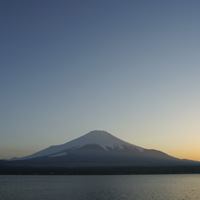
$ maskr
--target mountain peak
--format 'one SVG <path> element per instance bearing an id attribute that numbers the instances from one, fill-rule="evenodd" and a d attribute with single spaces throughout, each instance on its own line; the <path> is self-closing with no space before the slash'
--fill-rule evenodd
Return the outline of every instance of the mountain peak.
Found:
<path id="1" fill-rule="evenodd" d="M 149 150 L 132 144 L 122 140 L 103 130 L 94 130 L 82 136 L 63 144 L 51 146 L 45 149 L 28 156 L 10 160 L 16 165 L 19 160 L 26 160 L 28 161 L 19 162 L 19 165 L 24 163 L 28 166 L 54 166 L 58 167 L 69 166 L 70 168 L 73 166 L 77 167 L 84 166 L 111 166 L 142 166 L 147 165 L 145 166 L 164 165 L 162 164 L 170 165 L 174 165 L 188 163 L 185 161 L 181 161 L 160 151 L 154 150 Z"/>
<path id="2" fill-rule="evenodd" d="M 102 136 L 111 135 L 111 134 L 103 130 L 95 130 L 91 131 L 85 135 L 92 135 L 99 136 L 97 135 Z"/>
<path id="3" fill-rule="evenodd" d="M 112 149 L 117 147 L 121 149 L 122 149 L 126 146 L 130 146 L 129 147 L 138 149 L 139 151 L 143 151 L 143 148 L 137 146 L 124 141 L 103 130 L 94 130 L 90 132 L 74 140 L 73 139 L 73 144 L 76 140 L 77 143 L 76 144 L 77 146 L 81 146 L 87 144 L 96 144 L 102 147 L 106 150 L 107 150 L 107 147 L 111 147 Z"/>
<path id="4" fill-rule="evenodd" d="M 118 148 L 116 149 L 121 149 L 128 148 L 135 149 L 138 151 L 142 152 L 144 149 L 141 147 L 131 144 L 120 139 L 105 131 L 101 130 L 94 130 L 80 137 L 70 141 L 64 144 L 59 145 L 51 146 L 48 148 L 31 155 L 23 158 L 32 158 L 41 156 L 45 156 L 50 155 L 56 153 L 58 153 L 67 149 L 74 148 L 78 148 L 82 147 L 86 145 L 98 145 L 107 151 L 109 149 L 107 148 L 113 149 Z"/>

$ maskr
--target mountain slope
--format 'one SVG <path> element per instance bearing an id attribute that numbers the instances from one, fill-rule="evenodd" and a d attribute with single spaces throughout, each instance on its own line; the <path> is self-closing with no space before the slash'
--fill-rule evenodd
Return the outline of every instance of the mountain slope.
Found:
<path id="1" fill-rule="evenodd" d="M 95 130 L 97 131 L 92 131 L 78 138 L 64 144 L 49 147 L 43 150 L 22 158 L 15 159 L 16 162 L 21 161 L 20 163 L 29 163 L 40 165 L 73 166 L 102 166 L 106 165 L 115 166 L 115 165 L 120 166 L 132 165 L 137 166 L 164 165 L 169 164 L 171 165 L 182 161 L 160 151 L 147 149 L 131 144 L 120 139 L 104 131 L 99 131 Z"/>
<path id="2" fill-rule="evenodd" d="M 100 146 L 104 149 L 108 151 L 110 149 L 122 149 L 126 148 L 134 150 L 134 149 L 141 152 L 145 149 L 135 145 L 133 145 L 118 138 L 105 131 L 92 131 L 78 138 L 66 143 L 61 145 L 51 146 L 46 149 L 43 150 L 35 153 L 29 156 L 27 156 L 20 159 L 28 159 L 37 157 L 46 156 L 58 153 L 67 149 L 72 149 L 70 148 L 76 149 L 80 148 L 86 145 L 95 144 Z"/>
<path id="3" fill-rule="evenodd" d="M 64 144 L 52 146 L 28 156 L 7 161 L 5 160 L 0 160 L 0 174 L 20 174 L 21 172 L 25 174 L 32 174 L 36 171 L 42 174 L 51 173 L 52 171 L 60 174 L 107 174 L 149 173 L 178 173 L 191 171 L 195 172 L 200 171 L 200 163 L 198 162 L 177 159 L 163 152 L 157 150 L 147 149 L 128 143 L 104 131 L 92 131 L 78 138 Z"/>

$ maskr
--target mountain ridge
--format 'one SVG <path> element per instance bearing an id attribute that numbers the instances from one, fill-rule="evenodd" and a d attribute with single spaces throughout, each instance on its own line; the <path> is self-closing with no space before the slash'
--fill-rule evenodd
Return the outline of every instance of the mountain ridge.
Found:
<path id="1" fill-rule="evenodd" d="M 53 154 L 58 153 L 66 149 L 73 148 L 79 148 L 82 146 L 89 144 L 96 144 L 102 147 L 106 150 L 108 151 L 110 149 L 121 149 L 125 148 L 134 149 L 140 152 L 142 152 L 147 149 L 142 147 L 132 144 L 120 139 L 117 137 L 103 130 L 93 130 L 81 136 L 63 144 L 58 145 L 54 145 L 47 147 L 47 148 L 32 154 L 31 155 L 19 158 L 14 158 L 17 159 L 29 159 L 31 158 L 45 156 Z"/>
<path id="2" fill-rule="evenodd" d="M 112 160 L 112 157 L 133 157 L 139 159 L 145 158 L 162 159 L 175 160 L 173 159 L 179 160 L 161 151 L 156 150 L 152 149 L 146 149 L 127 142 L 118 138 L 107 132 L 102 130 L 94 130 L 75 139 L 60 145 L 54 145 L 35 153 L 28 156 L 23 157 L 14 159 L 15 160 L 22 160 L 33 159 L 43 157 L 53 158 L 58 157 L 70 157 L 71 154 L 77 155 L 79 154 L 83 156 L 83 152 L 87 153 L 87 157 L 92 157 L 95 153 L 99 156 L 101 150 L 101 154 L 104 154 L 104 157 L 110 157 Z"/>
<path id="3" fill-rule="evenodd" d="M 200 162 L 187 160 L 182 160 L 169 155 L 161 151 L 152 149 L 147 149 L 132 144 L 122 140 L 105 131 L 101 131 L 95 130 L 75 139 L 60 145 L 54 145 L 28 156 L 9 160 L 0 160 L 0 174 L 32 174 L 36 173 L 43 174 L 53 174 L 51 173 L 60 174 L 119 174 L 150 173 L 177 173 L 194 172 L 192 173 L 200 172 Z"/>

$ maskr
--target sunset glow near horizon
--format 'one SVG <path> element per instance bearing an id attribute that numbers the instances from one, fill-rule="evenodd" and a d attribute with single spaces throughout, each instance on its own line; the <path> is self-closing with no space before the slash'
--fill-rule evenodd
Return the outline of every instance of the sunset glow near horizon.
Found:
<path id="1" fill-rule="evenodd" d="M 0 107 L 0 159 L 29 155 L 50 146 L 65 143 L 93 130 L 104 130 L 127 142 L 149 149 L 157 149 L 175 157 L 196 160 L 200 161 L 200 91 L 200 22 L 200 1 L 194 0 L 170 0 L 166 1 L 154 0 L 128 0 L 124 1 L 120 0 L 42 0 L 1 0 L 0 5 L 0 20 L 1 24 L 0 39 L 1 46 L 0 73 L 0 86 L 1 90 Z"/>

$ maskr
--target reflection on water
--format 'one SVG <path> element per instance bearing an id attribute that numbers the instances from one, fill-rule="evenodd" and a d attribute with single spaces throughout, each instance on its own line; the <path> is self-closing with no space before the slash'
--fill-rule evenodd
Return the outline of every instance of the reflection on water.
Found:
<path id="1" fill-rule="evenodd" d="M 200 175 L 129 175 L 117 176 L 112 176 L 0 176 L 0 199 L 5 200 L 71 200 L 112 200 L 110 199 L 119 200 L 189 200 L 200 199 Z"/>

